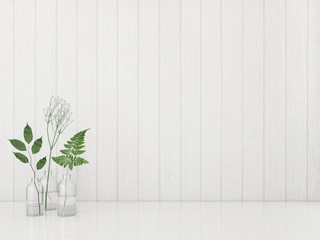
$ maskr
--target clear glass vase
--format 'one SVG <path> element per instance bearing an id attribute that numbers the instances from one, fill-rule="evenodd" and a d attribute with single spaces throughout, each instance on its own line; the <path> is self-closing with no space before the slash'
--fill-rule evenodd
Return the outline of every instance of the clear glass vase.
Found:
<path id="1" fill-rule="evenodd" d="M 40 216 L 44 214 L 43 198 L 42 195 L 43 188 L 38 178 L 36 179 L 32 178 L 30 183 L 27 185 L 26 192 L 26 199 L 27 203 L 26 208 L 26 215 L 29 216 Z"/>
<path id="2" fill-rule="evenodd" d="M 67 175 L 63 175 L 63 179 L 58 183 L 58 202 L 57 215 L 62 217 L 67 216 L 71 216 L 76 215 L 76 185 L 71 179 L 71 175 L 69 174 Z"/>
<path id="3" fill-rule="evenodd" d="M 58 209 L 57 208 L 57 185 L 56 180 L 53 175 L 51 170 L 49 176 L 47 171 L 44 171 L 44 175 L 42 177 L 40 181 L 43 187 L 44 206 L 46 211 Z M 47 186 L 48 177 L 49 177 L 48 192 L 47 190 Z M 47 191 L 47 195 L 46 193 Z"/>

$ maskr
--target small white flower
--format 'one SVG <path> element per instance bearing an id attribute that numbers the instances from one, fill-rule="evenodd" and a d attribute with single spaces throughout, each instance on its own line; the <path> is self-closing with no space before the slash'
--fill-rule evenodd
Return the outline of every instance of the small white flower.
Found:
<path id="1" fill-rule="evenodd" d="M 72 122 L 71 117 L 72 113 L 70 108 L 70 104 L 69 104 L 63 99 L 58 96 L 52 96 L 50 100 L 50 102 L 48 108 L 44 109 L 44 111 L 45 119 L 48 125 L 51 125 L 53 132 L 58 132 L 56 133 L 61 134 Z"/>

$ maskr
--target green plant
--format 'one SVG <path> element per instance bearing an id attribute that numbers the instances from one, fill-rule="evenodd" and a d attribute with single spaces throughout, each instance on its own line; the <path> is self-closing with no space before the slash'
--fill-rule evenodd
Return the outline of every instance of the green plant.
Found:
<path id="1" fill-rule="evenodd" d="M 72 122 L 71 117 L 72 114 L 70 110 L 70 105 L 64 100 L 56 96 L 57 97 L 51 97 L 50 102 L 48 108 L 44 109 L 44 112 L 46 124 L 46 130 L 49 147 L 48 173 L 50 173 L 52 152 L 54 148 L 57 143 L 60 136 L 65 130 Z M 49 178 L 50 174 L 48 174 L 47 179 L 47 183 L 45 189 L 45 209 L 47 209 L 47 200 L 48 194 Z M 50 125 L 51 127 L 51 135 L 50 132 Z"/>
<path id="2" fill-rule="evenodd" d="M 89 162 L 81 157 L 79 156 L 81 155 L 86 151 L 84 150 L 85 144 L 85 136 L 86 132 L 90 129 L 86 129 L 86 130 L 81 131 L 76 134 L 64 145 L 65 149 L 59 151 L 63 154 L 63 155 L 56 157 L 52 157 L 53 161 L 65 168 L 67 167 L 67 176 L 70 169 L 72 171 L 74 167 L 89 163 Z M 64 205 L 62 209 L 61 214 L 62 215 L 66 202 L 67 193 L 65 193 Z M 67 179 L 66 181 L 66 185 L 67 185 Z M 64 188 L 67 189 L 66 187 Z"/>
<path id="3" fill-rule="evenodd" d="M 17 139 L 9 139 L 9 140 L 13 147 L 20 151 L 20 152 L 13 152 L 13 153 L 17 159 L 21 161 L 23 163 L 29 163 L 30 166 L 33 173 L 34 180 L 36 180 L 36 170 L 34 169 L 32 156 L 36 154 L 41 150 L 42 144 L 42 137 L 35 140 L 32 145 L 30 154 L 30 144 L 31 143 L 33 139 L 33 135 L 31 127 L 27 124 L 24 129 L 24 139 L 27 144 L 27 145 L 23 142 Z M 39 170 L 43 168 L 46 163 L 46 157 L 44 157 L 38 161 L 36 165 L 36 169 Z M 37 192 L 38 201 L 39 215 L 41 210 L 40 205 L 40 199 L 39 190 L 36 185 L 36 182 L 34 181 L 35 188 Z M 29 157 L 26 156 L 22 153 L 21 152 L 27 152 L 28 156 Z"/>

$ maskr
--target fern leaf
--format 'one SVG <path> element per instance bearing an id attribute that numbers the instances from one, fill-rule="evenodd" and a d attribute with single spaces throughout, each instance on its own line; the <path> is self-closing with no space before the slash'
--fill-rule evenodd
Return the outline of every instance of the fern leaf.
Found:
<path id="1" fill-rule="evenodd" d="M 76 150 L 75 152 L 76 154 L 74 155 L 80 155 L 84 153 L 86 151 L 84 150 Z"/>
<path id="2" fill-rule="evenodd" d="M 68 164 L 68 159 L 64 156 L 59 156 L 57 157 L 52 157 L 53 161 L 60 165 L 61 166 L 66 167 Z"/>
<path id="3" fill-rule="evenodd" d="M 70 153 L 70 149 L 64 149 L 59 151 L 61 152 L 61 153 L 66 155 Z"/>
<path id="4" fill-rule="evenodd" d="M 81 131 L 76 134 L 63 146 L 66 148 L 59 151 L 64 155 L 52 158 L 55 162 L 61 166 L 65 167 L 69 167 L 71 171 L 75 166 L 79 166 L 83 164 L 87 164 L 90 163 L 86 160 L 78 156 L 84 153 L 85 151 L 83 148 L 85 147 L 84 142 L 85 144 L 85 136 L 86 132 L 90 129 L 86 129 L 86 130 Z"/>
<path id="5" fill-rule="evenodd" d="M 74 166 L 79 166 L 83 164 L 88 164 L 89 162 L 84 159 L 80 157 L 76 158 L 74 162 Z"/>

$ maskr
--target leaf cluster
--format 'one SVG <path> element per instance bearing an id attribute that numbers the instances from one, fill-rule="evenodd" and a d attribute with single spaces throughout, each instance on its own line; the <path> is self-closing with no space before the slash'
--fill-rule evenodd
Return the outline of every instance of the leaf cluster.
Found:
<path id="1" fill-rule="evenodd" d="M 28 151 L 27 150 L 26 144 L 22 141 L 17 139 L 9 139 L 9 140 L 13 147 L 22 152 Z M 25 142 L 29 145 L 32 142 L 33 138 L 33 133 L 31 127 L 27 124 L 24 129 L 23 133 Z M 33 155 L 38 153 L 41 149 L 43 141 L 42 142 L 42 137 L 37 139 L 33 142 L 31 149 Z M 29 160 L 27 156 L 26 157 L 23 153 L 17 152 L 13 152 L 13 153 L 17 159 L 21 161 L 23 163 L 29 163 L 31 159 Z M 38 161 L 36 167 L 39 170 L 43 168 L 46 163 L 46 157 L 44 157 Z"/>
<path id="2" fill-rule="evenodd" d="M 65 168 L 65 167 L 69 167 L 70 170 L 73 170 L 73 167 L 79 166 L 83 164 L 88 164 L 89 162 L 81 157 L 79 156 L 85 152 L 84 148 L 85 146 L 85 136 L 86 132 L 90 129 L 86 129 L 86 130 L 81 131 L 76 134 L 64 145 L 65 149 L 60 150 L 60 151 L 63 155 L 56 157 L 52 157 L 53 161 L 54 161 L 61 166 Z"/>

